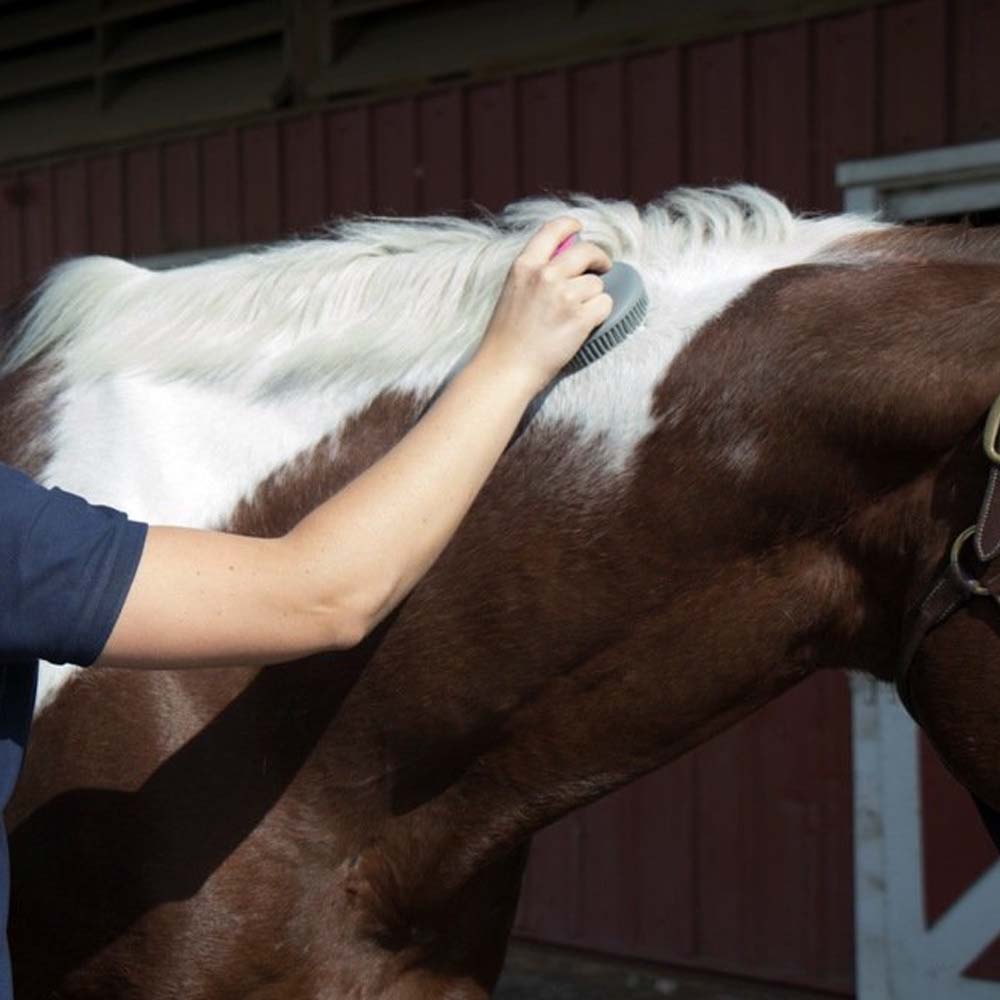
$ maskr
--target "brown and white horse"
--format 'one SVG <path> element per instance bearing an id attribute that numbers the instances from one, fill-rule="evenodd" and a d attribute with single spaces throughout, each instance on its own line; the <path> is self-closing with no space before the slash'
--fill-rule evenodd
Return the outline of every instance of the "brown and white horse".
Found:
<path id="1" fill-rule="evenodd" d="M 986 473 L 975 430 L 1000 387 L 1000 238 L 987 231 L 901 229 L 858 218 L 800 219 L 760 190 L 679 191 L 638 211 L 631 203 L 544 199 L 518 203 L 497 220 L 370 220 L 345 224 L 325 238 L 162 273 L 99 257 L 72 262 L 53 272 L 12 341 L 0 387 L 0 460 L 145 520 L 279 534 L 396 442 L 483 329 L 507 268 L 532 229 L 554 213 L 578 214 L 587 236 L 642 270 L 652 299 L 648 323 L 602 361 L 559 384 L 502 460 L 451 546 L 398 612 L 357 649 L 265 669 L 162 673 L 46 670 L 27 764 L 9 819 L 14 872 L 11 943 L 20 998 L 179 998 L 485 998 L 502 965 L 529 837 L 542 826 L 698 745 L 817 670 L 846 667 L 892 678 L 908 609 L 933 575 L 954 536 L 974 519 Z M 995 610 L 961 611 L 924 643 L 914 667 L 913 694 L 931 739 L 960 781 L 1000 809 L 1000 637 Z"/>

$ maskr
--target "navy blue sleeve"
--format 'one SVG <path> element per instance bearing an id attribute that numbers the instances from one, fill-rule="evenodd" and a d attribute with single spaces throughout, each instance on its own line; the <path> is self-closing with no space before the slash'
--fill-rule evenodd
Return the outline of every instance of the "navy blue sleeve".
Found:
<path id="1" fill-rule="evenodd" d="M 147 525 L 129 520 L 123 512 L 88 503 L 80 497 L 56 488 L 46 489 L 24 475 L 0 463 L 0 658 L 36 658 L 58 663 L 89 665 L 100 655 L 118 617 L 135 574 L 146 537 Z"/>

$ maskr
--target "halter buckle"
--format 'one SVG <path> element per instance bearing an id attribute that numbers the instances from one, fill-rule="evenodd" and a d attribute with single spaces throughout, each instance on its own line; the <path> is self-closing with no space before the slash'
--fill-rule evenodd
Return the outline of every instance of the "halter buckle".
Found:
<path id="1" fill-rule="evenodd" d="M 993 464 L 1000 465 L 1000 450 L 998 450 L 998 438 L 1000 438 L 1000 396 L 998 396 L 991 406 L 986 419 L 983 435 L 983 447 L 986 455 Z"/>
<path id="2" fill-rule="evenodd" d="M 950 555 L 950 567 L 955 580 L 964 591 L 973 596 L 990 596 L 991 591 L 976 578 L 966 574 L 961 565 L 961 552 L 963 545 L 976 533 L 976 525 L 972 525 L 958 535 L 952 545 Z"/>

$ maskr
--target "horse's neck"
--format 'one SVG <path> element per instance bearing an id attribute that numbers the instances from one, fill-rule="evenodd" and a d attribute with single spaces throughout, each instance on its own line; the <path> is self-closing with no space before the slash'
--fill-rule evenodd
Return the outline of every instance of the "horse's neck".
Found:
<path id="1" fill-rule="evenodd" d="M 830 261 L 770 274 L 703 333 L 670 374 L 678 380 L 678 391 L 662 397 L 660 409 L 676 423 L 689 422 L 700 454 L 720 471 L 720 489 L 736 489 L 749 501 L 720 530 L 772 551 L 810 540 L 828 556 L 828 579 L 852 581 L 825 631 L 813 634 L 826 665 L 849 662 L 884 677 L 892 676 L 898 651 L 885 637 L 898 636 L 907 606 L 940 559 L 942 548 L 966 523 L 982 495 L 983 461 L 967 441 L 1000 388 L 1000 283 L 994 234 L 890 232 L 863 237 L 830 254 Z"/>

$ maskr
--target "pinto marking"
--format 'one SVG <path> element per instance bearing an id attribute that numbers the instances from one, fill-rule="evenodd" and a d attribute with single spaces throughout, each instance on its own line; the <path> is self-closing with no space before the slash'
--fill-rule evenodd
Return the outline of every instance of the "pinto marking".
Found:
<path id="1" fill-rule="evenodd" d="M 843 239 L 886 227 L 863 217 L 799 218 L 763 190 L 742 186 L 726 190 L 677 190 L 644 207 L 586 197 L 529 199 L 510 206 L 497 219 L 366 219 L 341 223 L 324 239 L 294 242 L 159 273 L 103 256 L 71 261 L 54 269 L 35 300 L 0 372 L 13 370 L 45 352 L 54 364 L 60 388 L 49 462 L 39 478 L 148 521 L 199 527 L 224 527 L 234 507 L 266 477 L 326 437 L 333 457 L 345 422 L 387 391 L 427 399 L 479 342 L 509 267 L 531 232 L 554 215 L 571 214 L 582 220 L 584 237 L 643 272 L 651 305 L 646 322 L 605 358 L 553 387 L 518 446 L 555 426 L 571 426 L 583 446 L 567 458 L 568 476 L 599 486 L 626 476 L 635 447 L 654 427 L 651 398 L 674 358 L 699 330 L 769 271 L 812 260 Z M 36 712 L 44 710 L 73 671 L 43 669 Z M 753 462 L 752 449 L 731 456 L 741 473 Z"/>

